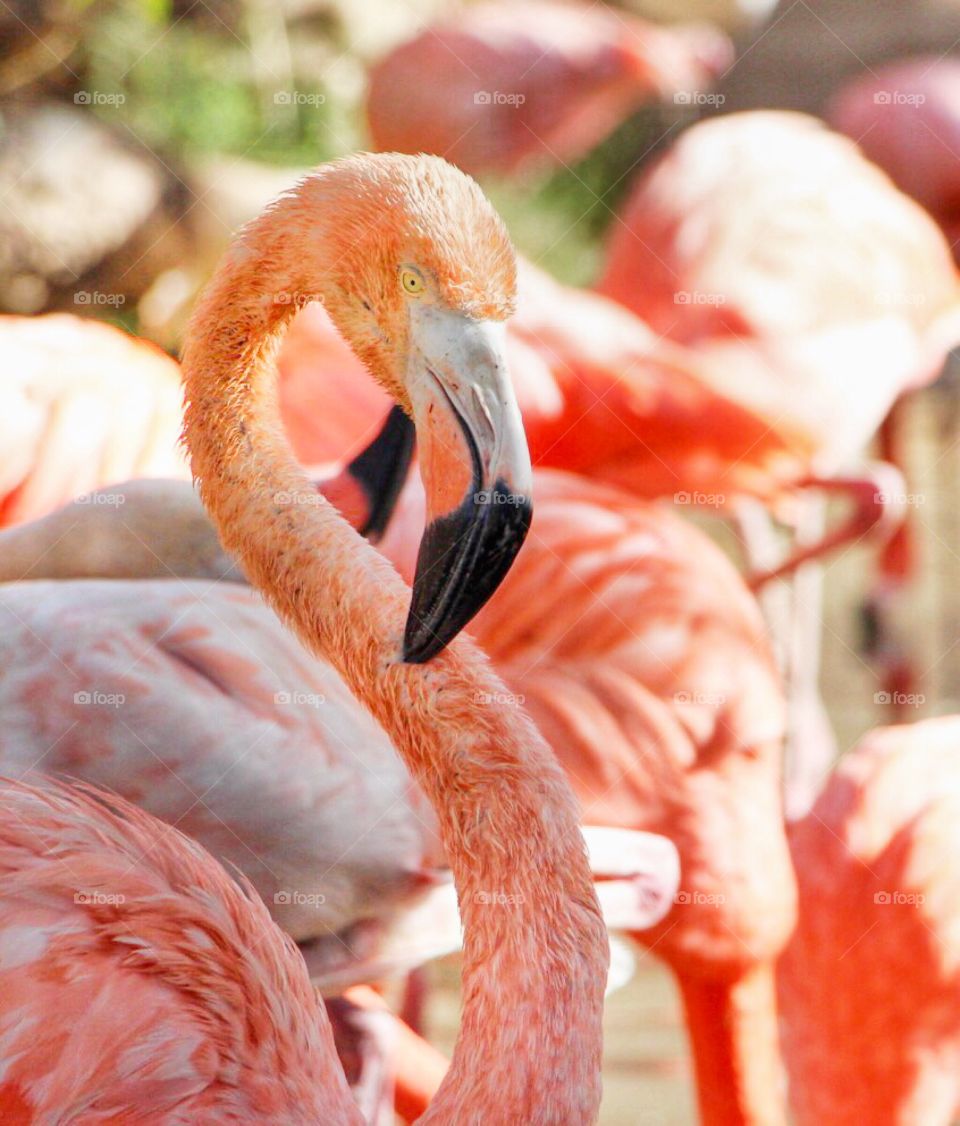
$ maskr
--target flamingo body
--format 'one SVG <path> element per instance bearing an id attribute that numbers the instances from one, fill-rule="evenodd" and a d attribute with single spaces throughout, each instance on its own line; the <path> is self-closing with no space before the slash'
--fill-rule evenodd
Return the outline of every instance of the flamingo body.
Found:
<path id="1" fill-rule="evenodd" d="M 954 716 L 874 731 L 842 759 L 809 815 L 791 828 L 791 845 L 799 887 L 799 924 L 779 967 L 779 986 L 784 1022 L 784 1048 L 797 1123 L 847 1124 L 868 1121 L 881 1126 L 922 1122 L 926 1126 L 948 1126 L 960 1107 L 960 1033 L 960 929 L 957 857 L 960 846 L 960 718 Z"/>
<path id="2" fill-rule="evenodd" d="M 2 1031 L 0 1115 L 5 1123 L 138 1121 L 153 1126 L 222 1122 L 255 1123 L 358 1122 L 333 1050 L 330 1029 L 295 946 L 273 924 L 263 904 L 249 888 L 237 884 L 196 843 L 118 799 L 99 798 L 93 790 L 61 786 L 47 780 L 41 787 L 5 781 L 0 787 L 0 949 L 0 1027 Z"/>
<path id="3" fill-rule="evenodd" d="M 0 426 L 0 447 L 5 453 L 0 472 L 0 526 L 29 520 L 94 489 L 141 476 L 187 477 L 186 465 L 177 441 L 181 421 L 182 393 L 178 366 L 158 349 L 105 324 L 60 314 L 34 318 L 0 317 L 0 346 L 4 359 L 4 395 Z"/>
<path id="4" fill-rule="evenodd" d="M 32 582 L 0 586 L 3 733 L 0 737 L 0 771 L 17 776 L 32 769 L 78 778 L 113 790 L 198 840 L 216 857 L 244 872 L 284 930 L 299 941 L 316 940 L 313 967 L 322 972 L 322 949 L 331 959 L 330 971 L 373 951 L 392 914 L 412 903 L 437 877 L 441 854 L 429 810 L 381 730 L 357 703 L 331 668 L 299 651 L 274 617 L 248 589 L 236 585 L 159 581 Z"/>
<path id="5" fill-rule="evenodd" d="M 812 452 L 810 472 L 831 472 L 860 453 L 900 392 L 934 379 L 958 334 L 958 287 L 949 249 L 932 220 L 848 142 L 808 117 L 782 112 L 752 112 L 717 118 L 693 126 L 639 183 L 611 237 L 600 290 L 637 312 L 654 330 L 694 349 L 702 377 L 717 391 L 765 418 L 792 443 L 799 438 Z"/>
<path id="6" fill-rule="evenodd" d="M 474 175 L 489 171 L 514 173 L 529 166 L 557 165 L 579 159 L 643 102 L 681 92 L 689 98 L 727 65 L 731 52 L 725 36 L 707 26 L 662 29 L 625 13 L 589 5 L 537 2 L 517 4 L 486 3 L 458 11 L 394 50 L 371 70 L 367 114 L 375 146 L 384 151 L 440 153 Z"/>

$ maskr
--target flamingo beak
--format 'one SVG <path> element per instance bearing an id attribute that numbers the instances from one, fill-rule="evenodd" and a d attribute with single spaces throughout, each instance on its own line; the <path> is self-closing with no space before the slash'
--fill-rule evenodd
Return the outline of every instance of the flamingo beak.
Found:
<path id="1" fill-rule="evenodd" d="M 321 492 L 362 535 L 375 544 L 382 537 L 392 516 L 412 462 L 415 443 L 414 425 L 400 406 L 393 406 L 374 440 L 335 477 L 317 483 Z"/>
<path id="2" fill-rule="evenodd" d="M 435 305 L 415 305 L 411 314 L 411 361 L 407 380 L 420 452 L 420 468 L 427 499 L 427 522 L 419 550 L 403 647 L 403 659 L 409 663 L 423 663 L 440 653 L 480 610 L 501 583 L 523 543 L 531 521 L 531 466 L 522 422 L 504 358 L 505 324 L 476 320 Z"/>

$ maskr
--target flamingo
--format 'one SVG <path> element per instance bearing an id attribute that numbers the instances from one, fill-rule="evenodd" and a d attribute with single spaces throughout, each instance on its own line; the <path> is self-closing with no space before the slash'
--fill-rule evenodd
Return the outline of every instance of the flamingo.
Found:
<path id="1" fill-rule="evenodd" d="M 926 56 L 897 60 L 845 84 L 837 90 L 823 112 L 834 127 L 851 137 L 871 160 L 887 172 L 900 189 L 916 199 L 938 221 L 956 256 L 959 233 L 957 209 L 960 186 L 957 175 L 955 154 L 960 143 L 960 62 L 949 56 Z"/>
<path id="2" fill-rule="evenodd" d="M 957 829 L 960 806 L 960 717 L 952 716 L 872 731 L 840 761 L 808 816 L 790 828 L 790 842 L 799 888 L 799 923 L 777 970 L 793 1114 L 797 1123 L 870 1124 L 922 1123 L 926 1126 L 949 1126 L 960 1109 L 960 1010 L 957 986 Z"/>
<path id="3" fill-rule="evenodd" d="M 727 37 L 708 25 L 664 28 L 602 6 L 530 0 L 521 4 L 484 3 L 440 19 L 388 54 L 370 70 L 366 111 L 373 143 L 381 150 L 439 153 L 473 174 L 492 172 L 511 174 L 568 163 L 582 157 L 642 103 L 677 95 L 688 100 L 730 64 L 732 53 Z"/>
<path id="4" fill-rule="evenodd" d="M 778 112 L 738 113 L 700 123 L 687 131 L 639 182 L 610 238 L 599 290 L 637 312 L 653 330 L 693 349 L 705 379 L 731 399 L 759 414 L 802 455 L 807 475 L 832 475 L 859 454 L 900 393 L 935 378 L 958 331 L 958 284 L 948 248 L 932 220 L 845 140 L 804 115 Z M 715 483 L 721 492 L 727 485 L 723 475 Z"/>
<path id="5" fill-rule="evenodd" d="M 231 583 L 94 580 L 0 584 L 3 733 L 0 737 L 0 771 L 17 778 L 33 768 L 75 778 L 116 792 L 199 841 L 216 858 L 243 872 L 285 931 L 298 941 L 311 942 L 311 969 L 316 976 L 357 968 L 347 983 L 366 980 L 362 962 L 375 953 L 400 910 L 415 903 L 442 878 L 443 857 L 431 814 L 380 728 L 356 702 L 327 663 L 314 661 L 292 642 L 273 614 L 248 590 Z"/>
<path id="6" fill-rule="evenodd" d="M 0 345 L 4 358 L 4 393 L 0 441 L 5 456 L 0 471 L 0 526 L 31 520 L 93 489 L 140 476 L 187 478 L 188 471 L 176 438 L 181 420 L 182 390 L 178 365 L 153 345 L 132 338 L 114 327 L 64 314 L 39 317 L 0 317 Z"/>
<path id="7" fill-rule="evenodd" d="M 224 545 L 238 555 L 244 571 L 308 648 L 326 657 L 388 735 L 434 807 L 460 896 L 465 932 L 464 1017 L 450 1069 L 425 1118 L 434 1121 L 593 1121 L 599 1100 L 600 1017 L 607 960 L 606 940 L 569 789 L 543 740 L 520 710 L 480 708 L 476 699 L 505 691 L 468 642 L 453 637 L 492 593 L 516 553 L 528 519 L 526 451 L 501 357 L 500 325 L 512 308 L 514 281 L 512 252 L 501 224 L 473 182 L 439 159 L 364 154 L 321 167 L 242 232 L 208 288 L 192 320 L 183 362 L 187 401 L 185 432 L 194 472 Z M 422 471 L 430 500 L 412 600 L 397 575 L 306 482 L 280 435 L 271 371 L 279 335 L 292 311 L 268 299 L 280 289 L 322 295 L 336 322 L 375 375 L 414 415 L 423 452 Z M 327 1033 L 323 1033 L 312 1107 L 322 1122 L 358 1121 Z M 488 909 L 485 887 L 513 896 L 509 912 Z M 5 1060 L 7 1084 L 27 1079 L 24 1063 Z M 477 493 L 514 498 L 510 504 L 469 504 Z M 66 1067 L 62 1058 L 43 1062 L 49 1082 Z M 505 1006 L 517 1016 L 515 1024 L 496 1019 Z"/>
<path id="8" fill-rule="evenodd" d="M 0 968 L 0 1012 L 5 1070 L 0 1083 L 0 1107 L 4 1122 L 131 1120 L 147 1123 L 203 1122 L 360 1122 L 335 1056 L 330 1030 L 294 944 L 279 930 L 250 886 L 236 882 L 195 842 L 120 799 L 47 779 L 39 786 L 5 780 L 0 786 L 0 927 L 4 955 Z"/>

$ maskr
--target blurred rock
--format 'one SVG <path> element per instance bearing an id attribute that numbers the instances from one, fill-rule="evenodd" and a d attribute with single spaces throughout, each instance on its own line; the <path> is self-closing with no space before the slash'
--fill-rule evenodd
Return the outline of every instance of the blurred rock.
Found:
<path id="1" fill-rule="evenodd" d="M 187 254 L 191 240 L 189 225 L 182 222 L 190 192 L 157 157 L 108 128 L 86 109 L 55 103 L 3 108 L 0 148 L 0 284 L 0 308 L 7 312 L 30 313 L 56 308 L 96 313 L 95 305 L 121 307 L 137 299 L 159 272 Z"/>

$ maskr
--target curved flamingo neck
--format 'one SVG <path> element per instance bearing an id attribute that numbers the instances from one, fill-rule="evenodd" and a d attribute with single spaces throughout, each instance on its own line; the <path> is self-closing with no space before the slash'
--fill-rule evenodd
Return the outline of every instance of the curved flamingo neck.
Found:
<path id="1" fill-rule="evenodd" d="M 299 290 L 324 295 L 323 262 L 313 278 L 303 276 L 304 246 L 279 239 L 289 217 L 282 204 L 266 214 L 219 270 L 195 312 L 183 360 L 186 396 L 185 437 L 203 498 L 227 549 L 238 555 L 249 578 L 310 651 L 329 661 L 384 728 L 436 810 L 458 892 L 464 930 L 463 1017 L 450 1069 L 423 1122 L 590 1123 L 599 1105 L 602 1000 L 608 953 L 571 790 L 543 739 L 521 711 L 488 701 L 508 699 L 505 689 L 474 645 L 463 638 L 427 665 L 406 665 L 398 657 L 410 591 L 389 564 L 356 534 L 305 478 L 284 440 L 276 399 L 274 356 L 291 306 L 271 301 L 272 292 Z"/>

